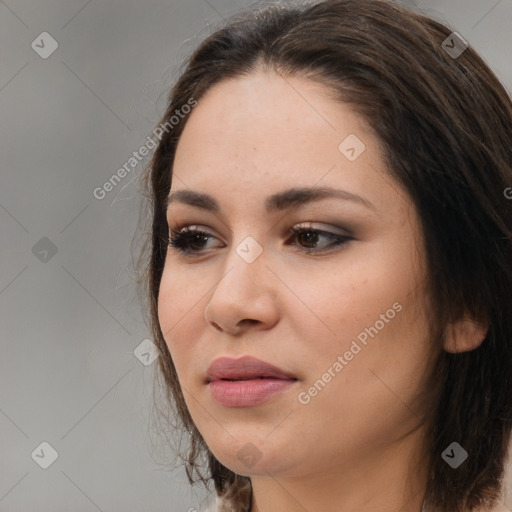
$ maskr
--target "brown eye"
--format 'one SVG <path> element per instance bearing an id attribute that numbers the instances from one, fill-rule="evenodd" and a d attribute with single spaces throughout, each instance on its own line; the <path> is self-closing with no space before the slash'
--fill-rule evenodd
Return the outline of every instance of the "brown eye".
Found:
<path id="1" fill-rule="evenodd" d="M 296 235 L 301 244 L 308 248 L 314 248 L 318 242 L 319 237 L 318 233 L 312 230 L 305 230 Z"/>
<path id="2" fill-rule="evenodd" d="M 295 227 L 291 229 L 293 233 L 292 239 L 296 239 L 298 243 L 295 243 L 291 245 L 298 245 L 304 248 L 306 252 L 324 252 L 329 251 L 339 246 L 346 244 L 351 238 L 347 236 L 323 230 L 316 229 L 309 227 Z M 318 246 L 321 242 L 322 238 L 327 239 L 328 243 L 319 249 Z"/>
<path id="3" fill-rule="evenodd" d="M 210 239 L 214 239 L 214 236 L 204 231 L 188 227 L 186 227 L 180 230 L 171 230 L 171 233 L 168 239 L 168 245 L 181 252 L 189 255 L 198 254 L 204 251 L 205 246 Z"/>

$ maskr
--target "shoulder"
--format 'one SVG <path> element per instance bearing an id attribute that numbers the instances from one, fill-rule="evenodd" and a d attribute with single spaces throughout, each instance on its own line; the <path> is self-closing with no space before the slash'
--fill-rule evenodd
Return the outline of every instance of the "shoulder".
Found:
<path id="1" fill-rule="evenodd" d="M 227 506 L 226 501 L 219 497 L 216 497 L 215 501 L 206 506 L 206 508 L 202 511 L 205 512 L 230 512 L 233 510 Z"/>
<path id="2" fill-rule="evenodd" d="M 217 502 L 215 502 L 210 504 L 202 511 L 205 512 L 219 512 L 219 507 Z"/>
<path id="3" fill-rule="evenodd" d="M 219 507 L 217 499 L 215 502 L 211 503 L 203 509 L 202 508 L 203 512 L 217 512 L 219 511 Z"/>

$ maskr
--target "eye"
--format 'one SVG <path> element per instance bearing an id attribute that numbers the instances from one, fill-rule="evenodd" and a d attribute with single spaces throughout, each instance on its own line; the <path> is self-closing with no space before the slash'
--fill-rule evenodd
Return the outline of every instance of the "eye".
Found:
<path id="1" fill-rule="evenodd" d="M 168 240 L 168 245 L 185 254 L 191 255 L 195 253 L 198 253 L 202 250 L 209 239 L 214 239 L 215 237 L 205 231 L 197 229 L 193 226 L 187 226 L 177 230 L 172 230 Z"/>
<path id="2" fill-rule="evenodd" d="M 291 238 L 298 240 L 300 246 L 304 248 L 306 253 L 325 252 L 335 249 L 337 247 L 347 243 L 351 238 L 348 236 L 324 230 L 314 228 L 309 225 L 304 226 L 296 226 L 292 228 L 293 237 Z M 319 250 L 318 245 L 322 238 L 326 239 L 329 243 Z M 298 245 L 297 242 L 291 245 Z"/>
<path id="3" fill-rule="evenodd" d="M 293 245 L 303 249 L 307 253 L 317 253 L 330 251 L 346 243 L 353 238 L 348 236 L 324 230 L 314 228 L 309 225 L 303 226 L 296 226 L 291 229 L 291 235 L 290 239 L 296 241 L 292 243 L 287 242 L 287 245 Z M 168 241 L 169 246 L 186 255 L 192 257 L 200 255 L 204 250 L 208 249 L 207 245 L 210 240 L 217 238 L 205 231 L 192 226 L 187 226 L 183 228 L 171 231 Z M 322 248 L 321 243 L 322 239 L 328 242 Z"/>

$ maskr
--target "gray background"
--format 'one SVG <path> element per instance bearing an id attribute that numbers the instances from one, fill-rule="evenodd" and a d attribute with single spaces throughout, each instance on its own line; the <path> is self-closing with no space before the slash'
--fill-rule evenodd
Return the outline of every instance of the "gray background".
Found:
<path id="1" fill-rule="evenodd" d="M 0 300 L 1 304 L 0 433 L 0 512 L 186 511 L 203 507 L 205 492 L 190 489 L 183 469 L 165 465 L 173 452 L 155 442 L 151 417 L 154 364 L 145 367 L 133 352 L 149 334 L 139 311 L 131 268 L 130 248 L 138 214 L 136 178 L 147 158 L 101 201 L 92 192 L 110 178 L 146 140 L 163 110 L 167 91 L 176 77 L 180 62 L 217 21 L 251 4 L 237 0 L 146 1 L 52 0 L 9 0 L 0 4 L 0 147 L 2 158 L 2 185 L 0 189 L 1 255 Z M 416 0 L 416 6 L 427 14 L 449 23 L 482 54 L 510 92 L 512 88 L 512 0 Z M 44 31 L 58 42 L 57 50 L 44 60 L 30 45 Z M 59 454 L 49 469 L 42 469 L 31 455 L 35 449 L 43 460 L 40 444 L 46 440 Z"/>

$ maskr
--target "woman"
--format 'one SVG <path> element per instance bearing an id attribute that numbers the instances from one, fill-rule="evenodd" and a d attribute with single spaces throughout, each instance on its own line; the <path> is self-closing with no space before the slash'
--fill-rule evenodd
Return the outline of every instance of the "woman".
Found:
<path id="1" fill-rule="evenodd" d="M 150 320 L 169 401 L 191 439 L 186 468 L 190 479 L 213 480 L 218 498 L 216 511 L 463 512 L 503 507 L 501 491 L 512 422 L 512 203 L 507 192 L 512 185 L 512 106 L 509 95 L 485 63 L 463 39 L 442 24 L 382 0 L 336 0 L 301 6 L 271 6 L 230 21 L 199 45 L 173 89 L 160 127 L 161 139 L 145 177 L 152 221 L 146 264 Z"/>

